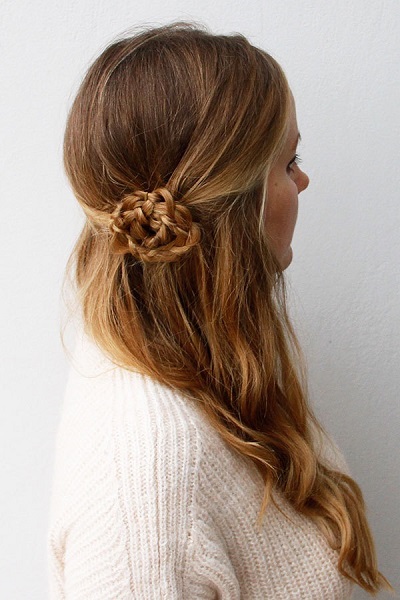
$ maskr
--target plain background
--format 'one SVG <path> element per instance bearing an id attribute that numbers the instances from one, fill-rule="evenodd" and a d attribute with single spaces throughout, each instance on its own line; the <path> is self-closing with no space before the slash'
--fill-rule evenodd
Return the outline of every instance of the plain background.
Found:
<path id="1" fill-rule="evenodd" d="M 398 0 L 321 2 L 317 0 L 155 1 L 35 0 L 1 1 L 0 63 L 1 173 L 1 401 L 2 416 L 0 421 L 1 489 L 0 597 L 16 600 L 41 600 L 47 596 L 45 541 L 49 505 L 55 436 L 69 367 L 58 336 L 62 319 L 61 286 L 65 264 L 83 221 L 63 174 L 61 159 L 62 137 L 67 111 L 86 67 L 113 37 L 135 24 L 157 25 L 177 20 L 196 20 L 217 33 L 240 32 L 275 56 L 285 69 L 295 96 L 302 139 L 299 152 L 312 183 L 300 198 L 299 220 L 293 243 L 294 262 L 287 272 L 291 290 L 292 313 L 308 360 L 312 398 L 316 411 L 345 453 L 353 475 L 363 489 L 376 542 L 381 570 L 400 591 L 399 362 L 400 317 L 399 300 L 400 221 L 399 74 L 400 4 Z M 356 598 L 368 597 L 357 591 Z"/>

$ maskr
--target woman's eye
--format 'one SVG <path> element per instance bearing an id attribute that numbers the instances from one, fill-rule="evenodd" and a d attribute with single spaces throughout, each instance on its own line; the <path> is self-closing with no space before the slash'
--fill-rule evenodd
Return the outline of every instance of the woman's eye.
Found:
<path id="1" fill-rule="evenodd" d="M 289 163 L 287 169 L 289 170 L 287 171 L 293 172 L 294 169 L 293 168 L 294 165 L 298 165 L 301 161 L 301 159 L 299 155 L 297 153 Z"/>

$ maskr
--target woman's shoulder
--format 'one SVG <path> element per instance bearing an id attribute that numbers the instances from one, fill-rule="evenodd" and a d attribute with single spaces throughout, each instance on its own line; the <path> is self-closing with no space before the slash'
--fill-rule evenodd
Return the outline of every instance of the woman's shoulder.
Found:
<path id="1" fill-rule="evenodd" d="M 194 490 L 201 479 L 211 470 L 215 469 L 215 456 L 219 456 L 223 468 L 234 468 L 235 456 L 209 421 L 196 400 L 141 373 L 116 366 L 104 353 L 91 338 L 82 333 L 77 339 L 71 363 L 56 440 L 54 487 L 56 496 L 63 502 L 73 502 L 94 477 L 104 478 L 111 485 L 126 485 L 132 490 L 137 484 L 140 488 L 145 480 L 148 484 L 147 494 L 175 493 L 174 490 L 186 487 Z M 169 501 L 178 503 L 181 496 L 175 499 L 171 497 Z"/>
<path id="2" fill-rule="evenodd" d="M 144 452 L 148 453 L 147 459 L 155 456 L 157 452 L 162 451 L 160 457 L 176 452 L 190 454 L 194 457 L 200 452 L 201 437 L 212 435 L 206 418 L 196 401 L 178 390 L 169 387 L 139 372 L 116 366 L 87 334 L 79 333 L 71 360 L 68 380 L 65 392 L 58 435 L 58 443 L 73 439 L 75 447 L 80 445 L 84 449 L 99 443 L 100 438 L 107 438 L 109 445 L 123 444 L 125 449 L 140 450 L 140 455 L 145 461 Z"/>
<path id="3" fill-rule="evenodd" d="M 94 401 L 96 396 L 102 402 L 108 398 L 110 402 L 124 398 L 137 405 L 144 400 L 150 405 L 164 395 L 168 395 L 170 401 L 182 403 L 184 395 L 177 391 L 134 369 L 127 369 L 119 366 L 110 359 L 105 352 L 84 330 L 80 329 L 77 334 L 73 351 L 70 355 L 70 365 L 68 381 L 63 405 L 69 406 L 73 400 L 73 393 L 79 391 L 86 399 Z M 76 402 L 81 402 L 81 398 L 76 398 Z M 113 398 L 109 394 L 111 389 L 113 393 Z"/>

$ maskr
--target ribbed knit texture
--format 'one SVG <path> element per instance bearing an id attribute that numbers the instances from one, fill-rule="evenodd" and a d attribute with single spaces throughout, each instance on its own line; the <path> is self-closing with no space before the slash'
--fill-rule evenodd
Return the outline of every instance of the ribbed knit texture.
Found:
<path id="1" fill-rule="evenodd" d="M 351 598 L 352 585 L 337 571 L 337 557 L 313 522 L 298 514 L 276 493 L 275 497 L 289 520 L 270 503 L 261 529 L 257 529 L 256 522 L 263 495 L 262 479 L 255 466 L 232 450 L 212 427 L 195 402 L 143 375 L 115 367 L 88 337 L 83 334 L 78 339 L 66 392 L 57 438 L 51 511 L 47 541 L 50 600 L 161 600 L 203 599 L 208 600 L 339 600 Z M 322 450 L 333 460 L 341 460 L 331 445 Z"/>

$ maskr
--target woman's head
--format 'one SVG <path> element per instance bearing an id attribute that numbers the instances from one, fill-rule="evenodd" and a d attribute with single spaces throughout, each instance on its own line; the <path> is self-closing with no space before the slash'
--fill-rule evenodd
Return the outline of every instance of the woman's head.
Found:
<path id="1" fill-rule="evenodd" d="M 297 195 L 307 186 L 308 178 L 295 163 L 295 145 L 299 138 L 293 102 L 284 74 L 274 59 L 239 35 L 215 35 L 185 23 L 142 31 L 109 46 L 90 67 L 69 114 L 64 147 L 66 172 L 87 218 L 68 265 L 73 266 L 85 328 L 116 364 L 142 372 L 197 399 L 224 440 L 259 467 L 265 482 L 265 507 L 275 486 L 296 509 L 316 520 L 332 545 L 340 550 L 339 564 L 341 571 L 370 591 L 378 589 L 384 580 L 376 568 L 373 545 L 359 488 L 351 478 L 334 472 L 318 460 L 310 429 L 311 420 L 319 428 L 306 399 L 300 348 L 287 314 L 283 270 L 291 260 L 290 245 L 297 214 Z"/>
<path id="2" fill-rule="evenodd" d="M 111 248 L 122 254 L 124 249 L 144 261 L 177 260 L 196 243 L 210 248 L 220 221 L 231 211 L 240 213 L 240 219 L 232 220 L 231 227 L 244 228 L 250 223 L 261 226 L 265 197 L 265 180 L 286 139 L 292 103 L 284 73 L 271 56 L 253 46 L 242 36 L 215 36 L 189 25 L 176 24 L 146 31 L 112 44 L 101 55 L 90 68 L 76 99 L 69 118 L 65 139 L 65 166 L 73 187 L 93 227 L 105 234 L 107 223 L 114 234 L 110 239 Z M 178 210 L 172 211 L 172 199 Z M 170 208 L 164 195 L 171 199 Z"/>

